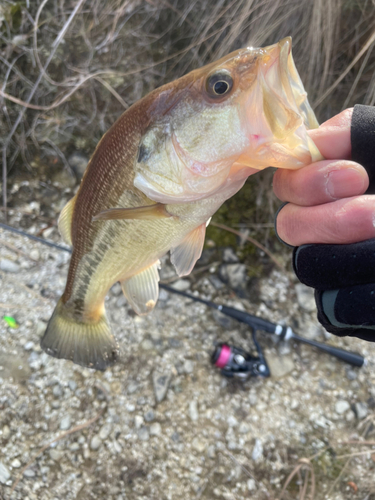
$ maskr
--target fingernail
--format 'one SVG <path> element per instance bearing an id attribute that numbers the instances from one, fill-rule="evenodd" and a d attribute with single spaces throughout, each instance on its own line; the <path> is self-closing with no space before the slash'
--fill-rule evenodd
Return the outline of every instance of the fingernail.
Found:
<path id="1" fill-rule="evenodd" d="M 328 173 L 326 187 L 327 194 L 334 199 L 338 199 L 363 194 L 367 187 L 367 180 L 363 173 L 352 167 L 347 168 L 343 168 L 343 162 L 340 162 L 340 170 L 332 170 Z M 332 165 L 330 165 L 331 169 Z"/>

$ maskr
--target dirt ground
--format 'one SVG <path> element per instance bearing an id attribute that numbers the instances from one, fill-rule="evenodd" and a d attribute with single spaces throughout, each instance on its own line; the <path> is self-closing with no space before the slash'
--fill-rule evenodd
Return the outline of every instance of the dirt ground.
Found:
<path id="1" fill-rule="evenodd" d="M 120 363 L 103 373 L 49 357 L 39 348 L 39 342 L 57 299 L 63 291 L 70 255 L 0 229 L 0 499 L 5 500 L 105 500 L 197 499 L 254 500 L 279 499 L 289 474 L 295 471 L 283 499 L 374 500 L 375 493 L 375 345 L 353 339 L 338 339 L 325 334 L 316 321 L 311 292 L 300 286 L 290 272 L 275 271 L 249 287 L 252 300 L 239 298 L 219 280 L 217 264 L 176 285 L 201 295 L 292 326 L 301 335 L 362 353 L 368 364 L 360 369 L 351 367 L 310 347 L 295 343 L 278 343 L 268 334 L 259 335 L 273 374 L 269 379 L 253 379 L 243 382 L 226 379 L 211 365 L 210 357 L 215 341 L 227 341 L 251 351 L 251 337 L 248 329 L 190 300 L 163 291 L 156 309 L 148 317 L 136 317 L 131 313 L 118 285 L 114 286 L 107 298 L 107 312 L 121 348 Z M 56 228 L 42 232 L 43 237 L 61 242 Z M 162 272 L 163 280 L 174 275 L 167 260 Z M 5 315 L 13 317 L 19 328 L 13 328 L 3 319 Z M 28 230 L 36 234 L 44 225 L 36 222 Z M 10 216 L 10 223 L 17 225 L 19 218 Z"/>

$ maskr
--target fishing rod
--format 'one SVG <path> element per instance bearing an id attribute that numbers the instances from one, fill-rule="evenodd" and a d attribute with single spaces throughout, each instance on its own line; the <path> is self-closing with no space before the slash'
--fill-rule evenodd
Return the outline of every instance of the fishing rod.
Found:
<path id="1" fill-rule="evenodd" d="M 246 324 L 251 328 L 253 341 L 257 351 L 258 356 L 254 357 L 239 347 L 223 343 L 217 345 L 211 357 L 212 363 L 220 369 L 223 375 L 230 377 L 234 376 L 240 378 L 245 378 L 249 376 L 261 376 L 266 377 L 270 376 L 270 371 L 260 345 L 257 340 L 256 333 L 259 330 L 267 333 L 276 335 L 282 340 L 294 340 L 317 348 L 345 362 L 354 366 L 361 367 L 365 364 L 365 358 L 359 354 L 338 348 L 319 342 L 302 337 L 294 333 L 291 327 L 271 322 L 267 320 L 235 308 L 215 303 L 176 289 L 168 285 L 160 283 L 159 286 L 169 292 L 180 295 L 219 311 L 223 314 Z M 70 248 L 63 246 L 33 235 L 0 222 L 0 227 L 6 230 L 20 235 L 53 248 L 70 253 L 72 252 Z"/>
<path id="2" fill-rule="evenodd" d="M 201 303 L 241 322 L 247 324 L 252 329 L 253 339 L 259 356 L 260 354 L 260 365 L 256 363 L 255 370 L 259 372 L 259 366 L 261 366 L 260 373 L 255 373 L 255 375 L 269 376 L 268 365 L 263 369 L 261 365 L 265 360 L 256 339 L 257 330 L 276 335 L 283 341 L 294 340 L 312 346 L 345 362 L 354 366 L 361 367 L 365 364 L 365 358 L 359 354 L 345 350 L 316 341 L 304 338 L 294 333 L 291 327 L 271 322 L 267 320 L 235 308 L 212 302 L 193 295 L 183 291 L 177 290 L 170 286 L 164 284 L 160 284 L 161 288 Z M 212 360 L 213 364 L 221 369 L 223 374 L 227 376 L 236 376 L 237 370 L 242 374 L 241 366 L 246 370 L 252 371 L 251 358 L 248 359 L 249 363 L 245 366 L 246 356 L 244 356 L 245 351 L 241 350 L 237 347 L 226 344 L 219 344 L 216 348 L 212 356 Z M 238 366 L 238 359 L 240 362 Z"/>

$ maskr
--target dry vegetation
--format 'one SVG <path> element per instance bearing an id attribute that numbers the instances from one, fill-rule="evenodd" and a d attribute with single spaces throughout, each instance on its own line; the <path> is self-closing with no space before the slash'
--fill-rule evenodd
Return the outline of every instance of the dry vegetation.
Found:
<path id="1" fill-rule="evenodd" d="M 27 169 L 31 175 L 39 160 L 45 165 L 69 168 L 67 159 L 70 153 L 78 150 L 90 155 L 99 139 L 124 109 L 154 88 L 241 46 L 269 44 L 289 34 L 293 36 L 295 57 L 297 65 L 321 120 L 356 102 L 375 104 L 375 5 L 373 0 L 221 0 L 217 1 L 149 0 L 4 0 L 0 6 L 0 96 L 2 112 L 0 116 L 0 133 L 3 149 L 3 180 L 13 172 Z M 6 203 L 6 182 L 3 191 Z"/>

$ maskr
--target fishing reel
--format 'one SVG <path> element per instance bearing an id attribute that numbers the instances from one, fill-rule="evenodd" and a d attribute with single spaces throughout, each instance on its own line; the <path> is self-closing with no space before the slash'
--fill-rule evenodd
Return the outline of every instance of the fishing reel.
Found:
<path id="1" fill-rule="evenodd" d="M 257 351 L 257 357 L 239 347 L 223 343 L 219 343 L 212 354 L 211 359 L 212 364 L 221 370 L 222 375 L 229 378 L 236 378 L 244 380 L 250 377 L 255 377 L 260 376 L 265 378 L 270 376 L 270 371 L 268 365 L 261 349 L 256 339 L 255 332 L 253 330 L 253 338 Z"/>

